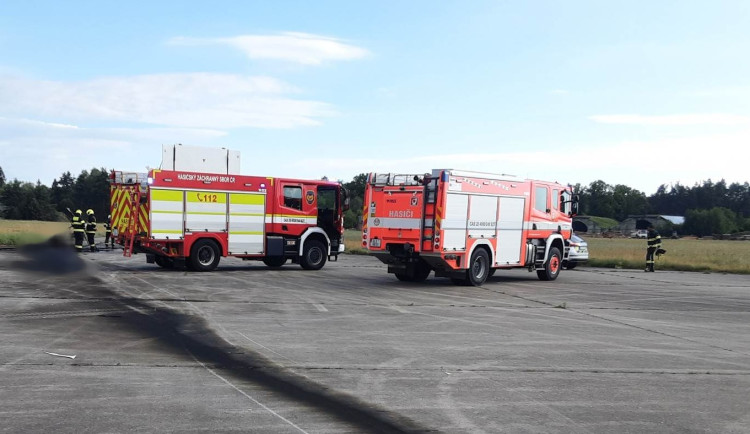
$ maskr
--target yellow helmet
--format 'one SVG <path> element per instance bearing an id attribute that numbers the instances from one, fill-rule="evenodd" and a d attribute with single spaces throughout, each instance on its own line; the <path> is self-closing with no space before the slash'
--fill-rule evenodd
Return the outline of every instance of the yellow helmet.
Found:
<path id="1" fill-rule="evenodd" d="M 78 208 L 75 212 L 75 214 L 82 214 L 82 211 L 79 209 Z"/>
<path id="2" fill-rule="evenodd" d="M 92 209 L 89 209 L 86 211 L 87 215 L 91 215 L 95 213 L 94 212 Z"/>

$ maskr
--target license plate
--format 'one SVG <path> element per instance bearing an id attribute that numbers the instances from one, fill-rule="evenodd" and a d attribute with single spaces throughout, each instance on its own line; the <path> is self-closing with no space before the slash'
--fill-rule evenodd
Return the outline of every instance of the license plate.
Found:
<path id="1" fill-rule="evenodd" d="M 381 247 L 381 240 L 376 238 L 370 241 L 370 246 L 373 247 Z"/>

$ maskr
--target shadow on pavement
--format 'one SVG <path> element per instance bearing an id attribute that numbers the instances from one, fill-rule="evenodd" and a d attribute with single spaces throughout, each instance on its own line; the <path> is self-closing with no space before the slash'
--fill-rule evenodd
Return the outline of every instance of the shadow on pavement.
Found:
<path id="1" fill-rule="evenodd" d="M 218 369 L 234 378 L 251 382 L 283 395 L 309 407 L 315 408 L 359 428 L 362 432 L 397 433 L 437 432 L 437 430 L 422 426 L 406 417 L 368 403 L 348 394 L 341 393 L 292 372 L 262 355 L 244 348 L 231 345 L 219 336 L 202 317 L 187 314 L 140 299 L 124 296 L 106 287 L 99 279 L 88 274 L 83 281 L 77 273 L 74 282 L 79 292 L 93 297 L 110 299 L 114 307 L 128 307 L 128 313 L 110 318 L 147 337 L 156 337 L 163 343 L 165 352 L 192 362 L 193 358 Z M 46 243 L 26 246 L 18 250 L 26 259 L 13 264 L 27 271 L 63 274 L 85 272 L 85 263 L 67 244 L 53 237 Z"/>

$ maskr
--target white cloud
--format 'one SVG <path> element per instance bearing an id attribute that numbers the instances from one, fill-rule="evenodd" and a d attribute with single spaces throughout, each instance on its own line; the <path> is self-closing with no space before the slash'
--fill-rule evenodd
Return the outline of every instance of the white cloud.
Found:
<path id="1" fill-rule="evenodd" d="M 345 43 L 338 39 L 305 33 L 291 32 L 286 32 L 276 35 L 246 35 L 224 38 L 206 38 L 176 37 L 169 40 L 167 44 L 176 45 L 196 46 L 203 45 L 227 45 L 240 50 L 252 59 L 269 59 L 287 61 L 307 65 L 319 65 L 326 61 L 349 60 L 366 57 L 369 53 L 366 49 Z"/>
<path id="2" fill-rule="evenodd" d="M 743 156 L 750 139 L 750 129 L 736 133 L 637 141 L 626 141 L 583 146 L 561 146 L 555 151 L 518 151 L 479 153 L 434 154 L 424 155 L 404 152 L 410 147 L 402 146 L 402 152 L 381 151 L 371 156 L 364 153 L 350 158 L 315 158 L 293 163 L 294 172 L 307 177 L 315 177 L 324 174 L 347 181 L 357 174 L 370 172 L 421 173 L 437 168 L 448 168 L 511 174 L 520 177 L 587 185 L 596 180 L 602 180 L 611 185 L 625 185 L 652 195 L 660 185 L 678 182 L 690 186 L 708 179 L 716 181 L 724 179 L 729 183 L 750 181 Z"/>
<path id="3" fill-rule="evenodd" d="M 142 75 L 130 77 L 110 77 L 78 82 L 46 81 L 12 77 L 0 77 L 0 115 L 15 117 L 45 117 L 67 122 L 98 121 L 133 122 L 176 127 L 219 128 L 256 127 L 261 128 L 290 128 L 320 124 L 319 118 L 336 114 L 331 106 L 322 102 L 289 98 L 288 94 L 298 93 L 298 90 L 284 82 L 271 77 L 200 73 Z"/>
<path id="4" fill-rule="evenodd" d="M 0 117 L 0 164 L 8 179 L 16 178 L 22 181 L 34 182 L 38 179 L 48 186 L 66 170 L 76 175 L 83 170 L 102 167 L 123 170 L 145 170 L 145 164 L 158 165 L 161 152 L 161 145 L 179 143 L 195 145 L 207 145 L 222 146 L 227 134 L 222 131 L 207 129 L 179 128 L 90 128 L 46 122 L 29 119 L 12 119 Z"/>
<path id="5" fill-rule="evenodd" d="M 738 125 L 750 123 L 750 117 L 739 115 L 716 113 L 718 114 L 690 114 L 651 116 L 633 114 L 597 115 L 590 116 L 589 119 L 599 123 L 612 124 L 645 125 L 671 126 L 692 125 Z"/>

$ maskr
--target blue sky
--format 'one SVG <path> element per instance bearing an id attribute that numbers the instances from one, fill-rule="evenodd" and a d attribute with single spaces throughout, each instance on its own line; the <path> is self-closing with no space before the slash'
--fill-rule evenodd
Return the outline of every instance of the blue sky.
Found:
<path id="1" fill-rule="evenodd" d="M 437 167 L 476 170 L 585 185 L 597 180 L 630 186 L 650 195 L 661 185 L 678 182 L 689 186 L 707 179 L 746 182 L 750 135 L 750 3 L 743 1 L 518 2 L 502 1 L 456 1 L 100 2 L 4 1 L 0 18 L 0 165 L 8 178 L 47 184 L 64 172 L 100 167 L 139 171 L 160 165 L 162 143 L 226 148 L 242 151 L 242 174 L 350 180 L 356 174 L 368 171 L 421 173 Z"/>

